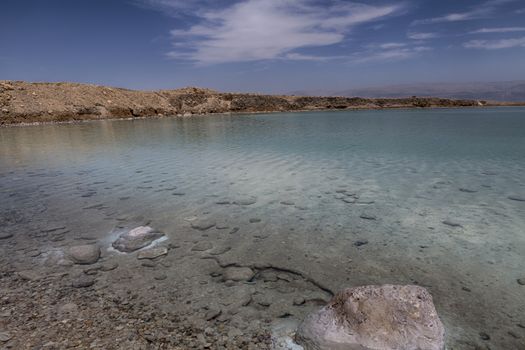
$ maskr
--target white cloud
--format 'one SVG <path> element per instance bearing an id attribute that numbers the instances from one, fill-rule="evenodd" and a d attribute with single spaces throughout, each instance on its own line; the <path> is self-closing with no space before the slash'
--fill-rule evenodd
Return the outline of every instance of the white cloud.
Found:
<path id="1" fill-rule="evenodd" d="M 418 33 L 413 32 L 407 34 L 408 38 L 415 40 L 425 40 L 429 39 L 438 38 L 440 34 L 428 32 L 424 32 Z"/>
<path id="2" fill-rule="evenodd" d="M 465 43 L 462 45 L 466 48 L 485 49 L 492 50 L 509 48 L 518 47 L 525 47 L 525 36 L 520 38 L 501 39 L 493 40 L 472 40 Z"/>
<path id="3" fill-rule="evenodd" d="M 408 47 L 403 47 L 381 48 L 381 45 L 378 45 L 379 49 L 373 49 L 355 54 L 350 60 L 351 63 L 363 63 L 385 61 L 390 62 L 403 60 L 413 58 L 419 56 L 422 52 L 433 50 L 429 47 L 424 46 Z"/>
<path id="4" fill-rule="evenodd" d="M 329 6 L 323 5 L 315 5 L 311 0 L 245 0 L 221 10 L 199 12 L 199 22 L 186 30 L 175 30 L 171 32 L 174 42 L 174 50 L 167 55 L 173 58 L 190 60 L 200 64 L 208 64 L 275 59 L 307 59 L 305 55 L 301 56 L 293 51 L 301 48 L 333 45 L 343 41 L 352 27 L 359 24 L 377 20 L 394 13 L 400 9 L 401 5 L 374 6 L 356 3 L 334 2 Z M 322 57 L 308 56 L 309 59 L 322 60 Z"/>
<path id="5" fill-rule="evenodd" d="M 502 27 L 498 28 L 483 28 L 473 31 L 470 32 L 470 34 L 492 33 L 499 33 L 516 32 L 525 31 L 525 27 Z"/>
<path id="6" fill-rule="evenodd" d="M 517 0 L 490 0 L 482 3 L 474 7 L 467 11 L 447 14 L 442 16 L 418 20 L 412 22 L 412 25 L 427 24 L 439 23 L 446 22 L 453 22 L 470 20 L 482 18 L 486 18 L 493 14 L 497 7 Z"/>

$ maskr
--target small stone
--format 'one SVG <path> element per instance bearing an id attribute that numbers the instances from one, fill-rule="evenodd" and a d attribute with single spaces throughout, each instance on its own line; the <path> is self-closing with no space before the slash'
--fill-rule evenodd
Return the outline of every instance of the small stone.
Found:
<path id="1" fill-rule="evenodd" d="M 254 198 L 242 198 L 240 199 L 236 200 L 235 199 L 234 204 L 240 205 L 244 205 L 245 206 L 255 204 L 257 200 Z"/>
<path id="2" fill-rule="evenodd" d="M 257 223 L 261 222 L 261 219 L 257 218 L 250 218 L 249 221 L 251 223 Z"/>
<path id="3" fill-rule="evenodd" d="M 0 342 L 5 342 L 3 343 L 7 342 L 12 339 L 12 335 L 10 333 L 6 332 L 0 332 Z"/>
<path id="4" fill-rule="evenodd" d="M 95 282 L 96 281 L 93 277 L 86 275 L 81 275 L 72 281 L 72 287 L 77 288 L 84 288 L 92 286 Z"/>
<path id="5" fill-rule="evenodd" d="M 101 251 L 100 253 L 100 248 L 96 245 L 81 245 L 77 246 L 69 247 L 68 254 L 69 258 L 76 264 L 82 264 L 87 265 L 96 263 L 100 257 Z"/>
<path id="6" fill-rule="evenodd" d="M 207 230 L 215 226 L 216 224 L 216 222 L 212 220 L 208 219 L 201 219 L 203 220 L 198 220 L 191 223 L 191 227 L 194 229 L 200 230 L 203 231 Z"/>
<path id="7" fill-rule="evenodd" d="M 101 265 L 100 270 L 101 271 L 105 272 L 110 271 L 115 269 L 119 267 L 118 263 L 117 263 L 113 261 L 109 261 Z"/>
<path id="8" fill-rule="evenodd" d="M 353 245 L 357 247 L 359 247 L 365 245 L 369 243 L 367 240 L 359 240 L 355 242 L 354 243 Z"/>
<path id="9" fill-rule="evenodd" d="M 305 299 L 302 297 L 295 297 L 293 301 L 293 305 L 298 306 L 305 304 Z"/>
<path id="10" fill-rule="evenodd" d="M 222 312 L 222 310 L 218 309 L 216 309 L 212 308 L 206 312 L 205 317 L 206 321 L 209 321 L 219 316 Z"/>
<path id="11" fill-rule="evenodd" d="M 376 220 L 376 217 L 373 215 L 364 213 L 360 215 L 360 218 L 367 220 Z"/>
<path id="12" fill-rule="evenodd" d="M 137 256 L 137 259 L 154 259 L 158 257 L 163 256 L 168 254 L 168 249 L 165 247 L 155 247 L 157 248 L 153 248 L 145 250 L 140 251 Z"/>
<path id="13" fill-rule="evenodd" d="M 255 274 L 252 269 L 251 269 L 247 267 L 230 267 L 226 268 L 223 274 L 223 280 L 226 281 L 230 280 L 233 281 L 247 281 L 251 280 L 254 276 Z"/>
<path id="14" fill-rule="evenodd" d="M 475 190 L 467 188 L 459 188 L 459 191 L 467 193 L 475 193 L 478 191 L 476 190 Z"/>
<path id="15" fill-rule="evenodd" d="M 24 270 L 26 271 L 21 271 L 17 272 L 18 277 L 22 279 L 22 280 L 33 281 L 40 280 L 43 276 L 38 273 L 34 271 L 28 270 Z"/>
<path id="16" fill-rule="evenodd" d="M 163 280 L 167 279 L 167 275 L 165 274 L 157 274 L 159 275 L 155 275 L 154 278 L 156 280 Z"/>
<path id="17" fill-rule="evenodd" d="M 524 285 L 525 287 L 525 277 L 523 278 L 521 278 L 517 279 L 517 283 L 520 285 Z"/>
<path id="18" fill-rule="evenodd" d="M 280 204 L 289 206 L 291 205 L 295 205 L 295 202 L 290 200 L 284 200 L 280 202 Z"/>
<path id="19" fill-rule="evenodd" d="M 7 239 L 13 237 L 13 233 L 5 232 L 0 232 L 0 239 Z"/>
<path id="20" fill-rule="evenodd" d="M 218 223 L 217 225 L 216 223 L 216 228 L 219 230 L 227 229 L 231 227 L 227 224 L 223 223 Z"/>
<path id="21" fill-rule="evenodd" d="M 230 201 L 226 199 L 222 199 L 215 202 L 215 203 L 219 205 L 226 205 L 230 204 Z"/>
<path id="22" fill-rule="evenodd" d="M 442 223 L 448 226 L 455 227 L 462 227 L 462 225 L 454 221 L 449 220 L 445 220 L 443 221 L 442 222 Z"/>
<path id="23" fill-rule="evenodd" d="M 486 332 L 480 332 L 479 334 L 481 339 L 485 341 L 491 340 L 490 339 L 489 333 L 488 335 Z"/>
<path id="24" fill-rule="evenodd" d="M 508 199 L 515 201 L 525 202 L 525 196 L 515 195 L 511 195 L 507 197 L 509 198 Z"/>
<path id="25" fill-rule="evenodd" d="M 191 251 L 204 251 L 209 250 L 213 248 L 213 244 L 211 242 L 207 241 L 202 241 L 197 243 L 192 247 Z"/>

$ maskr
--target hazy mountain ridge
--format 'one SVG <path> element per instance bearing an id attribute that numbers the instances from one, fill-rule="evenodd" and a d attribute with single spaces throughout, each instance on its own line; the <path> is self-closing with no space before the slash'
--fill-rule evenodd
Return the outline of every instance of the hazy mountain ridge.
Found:
<path id="1" fill-rule="evenodd" d="M 429 83 L 403 84 L 362 88 L 357 88 L 342 90 L 313 90 L 297 91 L 290 93 L 296 95 L 321 96 L 357 96 L 367 98 L 399 98 L 413 96 L 418 96 L 425 97 L 430 96 L 443 98 L 462 99 L 474 99 L 495 101 L 518 102 L 525 101 L 525 80 L 515 80 L 517 81 L 495 82 L 485 82 L 481 83 L 477 82 L 467 83 Z"/>

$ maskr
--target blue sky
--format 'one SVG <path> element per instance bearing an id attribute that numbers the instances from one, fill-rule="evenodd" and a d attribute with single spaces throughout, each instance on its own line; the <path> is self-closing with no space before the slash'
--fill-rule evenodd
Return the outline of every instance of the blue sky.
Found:
<path id="1" fill-rule="evenodd" d="M 333 90 L 359 87 L 419 82 L 448 82 L 493 81 L 525 79 L 525 0 L 488 0 L 484 1 L 376 0 L 359 2 L 340 0 L 243 0 L 235 1 L 213 0 L 3 0 L 0 4 L 0 79 L 39 81 L 74 81 L 142 89 L 173 88 L 187 86 L 209 87 L 225 91 L 284 92 L 299 90 Z"/>

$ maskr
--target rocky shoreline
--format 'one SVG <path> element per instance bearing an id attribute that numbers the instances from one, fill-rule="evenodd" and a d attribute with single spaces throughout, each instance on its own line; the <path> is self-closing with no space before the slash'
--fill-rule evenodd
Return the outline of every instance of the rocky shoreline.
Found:
<path id="1" fill-rule="evenodd" d="M 194 115 L 234 113 L 247 113 L 324 110 L 404 108 L 460 107 L 505 106 L 519 104 L 473 100 L 457 100 L 427 97 L 393 98 L 329 97 L 316 97 L 235 93 L 223 93 L 208 89 L 188 88 L 172 90 L 140 91 L 78 83 L 34 83 L 19 81 L 0 81 L 0 126 L 37 123 L 109 119 L 126 119 L 169 116 L 188 117 Z"/>

